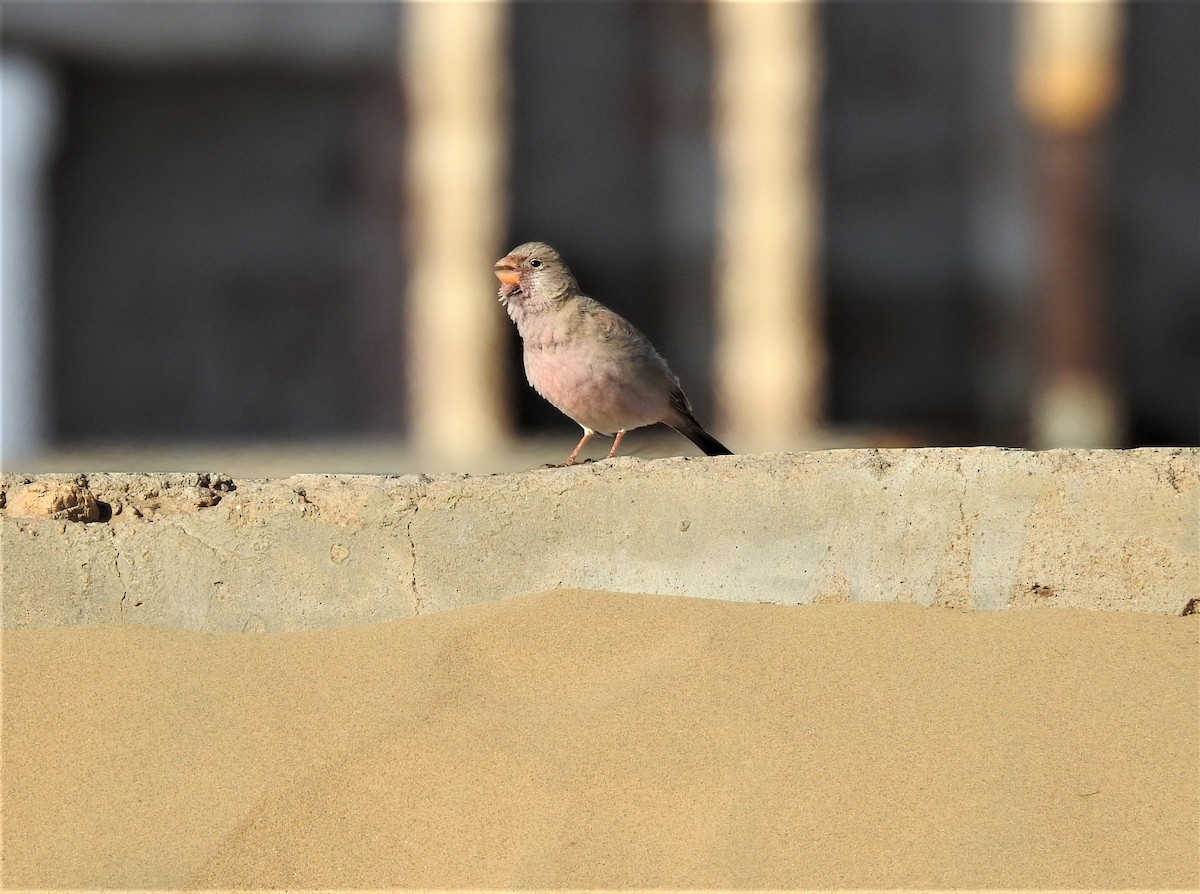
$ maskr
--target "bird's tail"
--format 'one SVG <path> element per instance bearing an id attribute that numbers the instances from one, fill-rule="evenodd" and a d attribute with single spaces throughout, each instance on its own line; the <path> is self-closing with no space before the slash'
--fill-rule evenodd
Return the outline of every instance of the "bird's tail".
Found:
<path id="1" fill-rule="evenodd" d="M 732 451 L 727 448 L 705 430 L 691 414 L 682 414 L 683 418 L 677 423 L 669 423 L 675 430 L 689 439 L 708 456 L 733 455 Z"/>

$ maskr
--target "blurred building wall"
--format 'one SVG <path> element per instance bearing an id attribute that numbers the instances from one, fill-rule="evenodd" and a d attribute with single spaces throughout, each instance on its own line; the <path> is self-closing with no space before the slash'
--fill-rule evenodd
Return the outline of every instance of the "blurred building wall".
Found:
<path id="1" fill-rule="evenodd" d="M 55 254 L 62 259 L 53 269 L 55 431 L 73 440 L 99 434 L 144 439 L 166 431 L 180 437 L 290 436 L 395 426 L 402 403 L 403 364 L 395 358 L 403 333 L 397 271 L 398 121 L 395 93 L 350 79 L 275 72 L 168 70 L 146 77 L 140 71 L 69 68 L 63 81 L 67 145 L 54 184 Z"/>
<path id="2" fill-rule="evenodd" d="M 1016 99 L 1016 4 L 898 4 L 869 2 L 824 4 L 827 75 L 821 158 L 824 164 L 828 335 L 831 355 L 830 413 L 834 424 L 879 423 L 907 428 L 924 442 L 1028 444 L 1042 321 L 1037 266 L 1042 244 L 1030 132 Z M 1193 4 L 1125 4 L 1126 34 L 1119 62 L 1123 86 L 1106 132 L 1105 177 L 1097 182 L 1094 227 L 1104 269 L 1095 271 L 1112 321 L 1111 355 L 1129 444 L 1186 444 L 1200 441 L 1195 383 L 1200 379 L 1200 235 L 1200 86 L 1195 60 L 1200 57 L 1200 6 Z"/>
<path id="3" fill-rule="evenodd" d="M 1113 292 L 1114 367 L 1132 443 L 1157 444 L 1200 444 L 1200 72 L 1200 3 L 1151 4 L 1134 3 L 1127 6 L 1124 83 L 1114 119 L 1110 155 L 1113 180 L 1107 209 L 1109 266 Z"/>
<path id="4" fill-rule="evenodd" d="M 5 3 L 3 49 L 35 58 L 60 86 L 61 138 L 43 189 L 52 222 L 47 306 L 49 435 L 58 439 L 295 436 L 404 432 L 407 400 L 405 194 L 401 176 L 408 118 L 396 70 L 402 12 L 387 4 L 11 2 Z M 819 19 L 826 70 L 820 129 L 830 424 L 890 429 L 923 443 L 1026 443 L 1035 302 L 1028 139 L 1014 96 L 1012 4 L 822 4 Z M 508 42 L 512 90 L 510 199 L 501 251 L 525 239 L 548 239 L 564 252 L 585 288 L 642 327 L 679 372 L 701 418 L 712 419 L 717 170 L 711 126 L 714 51 L 705 4 L 532 3 L 513 4 Z M 1111 179 L 1103 208 L 1110 255 L 1117 377 L 1133 443 L 1196 443 L 1200 270 L 1196 262 L 1200 156 L 1200 7 L 1190 4 L 1129 4 L 1123 91 L 1112 119 Z M 523 382 L 516 335 L 508 330 L 505 384 L 522 431 L 569 426 Z M 480 313 L 498 313 L 491 292 L 480 296 Z"/>
<path id="5" fill-rule="evenodd" d="M 1011 443 L 1024 409 L 1024 322 L 1029 301 L 1029 212 L 1019 175 L 1024 151 L 1011 82 L 1012 4 L 917 4 L 857 3 L 824 6 L 827 70 L 821 158 L 825 184 L 827 314 L 831 347 L 830 410 L 833 419 L 844 424 L 867 422 L 917 430 L 922 440 L 967 442 L 980 436 Z"/>
<path id="6" fill-rule="evenodd" d="M 403 414 L 402 308 L 398 259 L 402 117 L 394 65 L 396 10 L 380 5 L 264 4 L 14 3 L 5 6 L 4 35 L 53 70 L 60 92 L 62 140 L 47 182 L 40 188 L 52 225 L 49 273 L 49 415 L 53 436 L 64 440 L 289 436 L 397 429 Z"/>

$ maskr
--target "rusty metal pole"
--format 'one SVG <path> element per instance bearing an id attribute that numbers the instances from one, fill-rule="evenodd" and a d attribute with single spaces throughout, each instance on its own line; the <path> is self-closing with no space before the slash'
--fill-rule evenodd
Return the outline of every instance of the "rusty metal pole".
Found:
<path id="1" fill-rule="evenodd" d="M 1040 255 L 1038 308 L 1033 321 L 1038 366 L 1030 411 L 1030 440 L 1033 447 L 1113 447 L 1122 441 L 1122 412 L 1110 362 L 1110 296 L 1107 276 L 1101 201 L 1106 180 L 1103 134 L 1121 86 L 1120 53 L 1124 11 L 1116 0 L 1081 3 L 1025 1 L 1019 10 L 1017 76 L 1022 106 L 1034 132 L 1035 203 Z"/>

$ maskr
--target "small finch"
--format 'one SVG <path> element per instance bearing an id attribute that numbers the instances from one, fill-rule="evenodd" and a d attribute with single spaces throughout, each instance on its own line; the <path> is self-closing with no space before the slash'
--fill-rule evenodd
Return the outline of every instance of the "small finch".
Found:
<path id="1" fill-rule="evenodd" d="M 494 271 L 501 283 L 499 298 L 522 337 L 524 365 L 529 384 L 544 398 L 583 428 L 584 435 L 563 465 L 574 465 L 581 450 L 594 435 L 616 436 L 608 458 L 615 456 L 626 431 L 662 422 L 684 435 L 709 456 L 733 453 L 705 431 L 695 418 L 678 380 L 644 335 L 624 318 L 582 293 L 562 257 L 545 243 L 529 242 L 519 246 L 495 264 Z"/>

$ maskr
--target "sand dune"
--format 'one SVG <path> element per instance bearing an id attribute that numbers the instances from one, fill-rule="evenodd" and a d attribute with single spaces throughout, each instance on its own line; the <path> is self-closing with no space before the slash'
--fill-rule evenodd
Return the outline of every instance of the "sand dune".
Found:
<path id="1" fill-rule="evenodd" d="M 91 627 L 7 631 L 3 641 L 3 880 L 6 888 L 627 887 L 687 888 L 1196 888 L 1200 883 L 1196 830 L 1200 814 L 1200 619 L 1062 610 L 975 613 L 887 604 L 790 607 L 560 590 L 391 624 L 294 634 L 193 634 L 141 628 Z"/>

